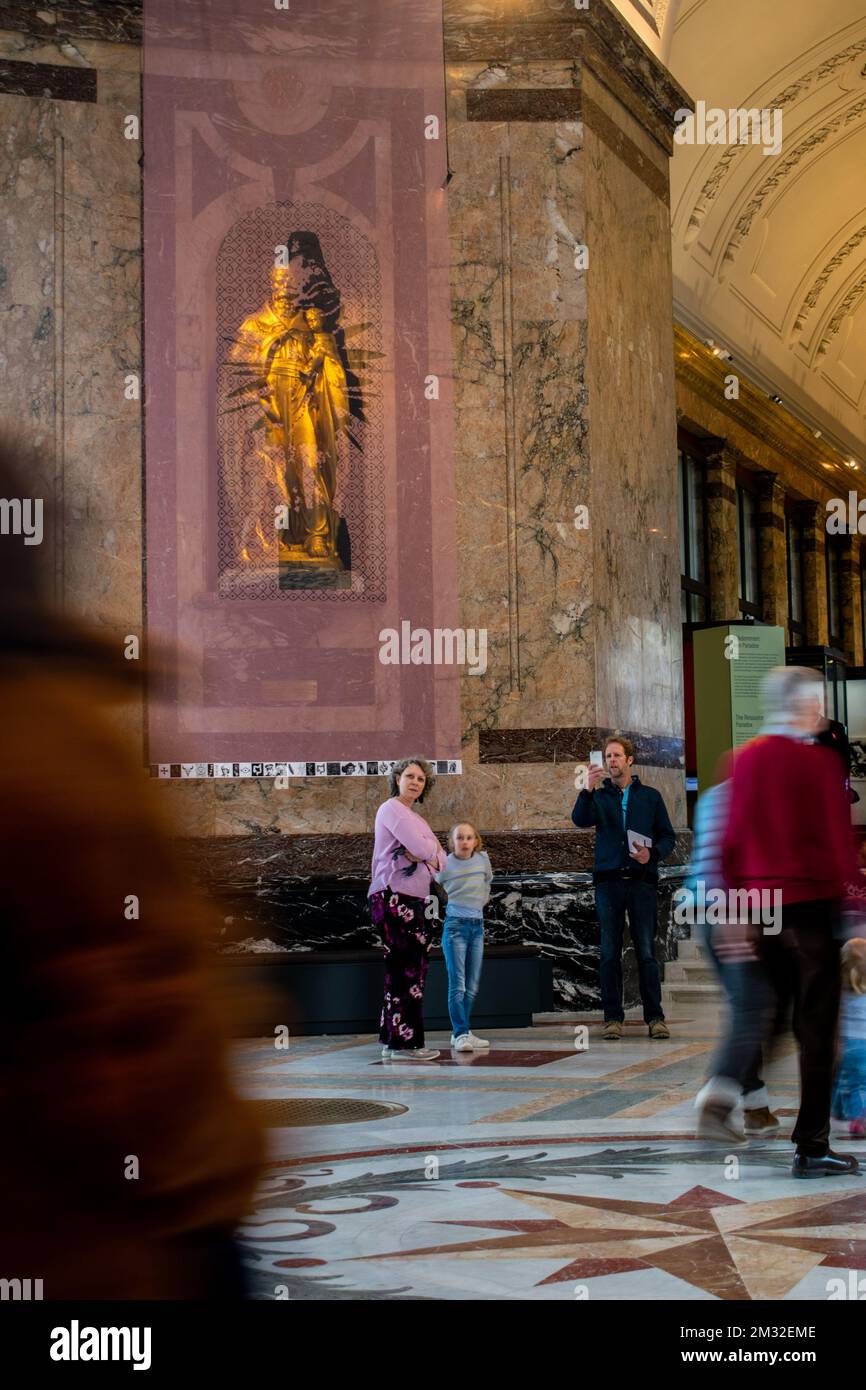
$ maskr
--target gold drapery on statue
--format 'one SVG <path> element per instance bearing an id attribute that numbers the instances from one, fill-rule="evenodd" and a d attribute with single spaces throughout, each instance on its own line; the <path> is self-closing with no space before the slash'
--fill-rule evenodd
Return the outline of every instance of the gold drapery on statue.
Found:
<path id="1" fill-rule="evenodd" d="M 339 441 L 349 422 L 348 383 L 335 338 L 340 298 L 333 292 L 329 311 L 310 306 L 315 273 L 303 256 L 296 256 L 285 266 L 272 269 L 270 302 L 243 323 L 228 353 L 244 383 L 230 394 L 248 397 L 236 410 L 248 407 L 250 394 L 261 404 L 263 417 L 245 429 L 241 467 L 235 470 L 234 498 L 230 499 L 239 562 L 244 565 L 272 567 L 277 559 L 284 564 L 304 566 L 312 570 L 342 570 L 337 548 L 339 518 L 336 507 L 340 454 Z"/>

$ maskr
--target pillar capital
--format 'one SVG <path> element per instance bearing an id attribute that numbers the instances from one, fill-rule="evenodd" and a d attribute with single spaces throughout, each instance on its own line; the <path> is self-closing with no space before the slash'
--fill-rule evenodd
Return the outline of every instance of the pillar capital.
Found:
<path id="1" fill-rule="evenodd" d="M 709 443 L 705 453 L 706 462 L 709 469 L 734 476 L 736 468 L 742 461 L 742 454 L 725 439 L 718 439 Z"/>
<path id="2" fill-rule="evenodd" d="M 478 64 L 503 69 L 501 82 L 467 94 L 467 118 L 500 121 L 585 120 L 592 126 L 596 112 L 583 90 L 583 76 L 588 70 L 639 122 L 668 155 L 672 154 L 677 111 L 694 109 L 691 98 L 639 38 L 609 0 L 594 0 L 584 9 L 576 9 L 570 0 L 489 0 L 482 15 L 470 0 L 444 0 L 445 57 L 448 64 Z M 559 87 L 532 80 L 531 65 L 558 60 L 569 65 L 568 82 Z M 519 64 L 519 75 L 512 80 L 509 68 Z"/>
<path id="3" fill-rule="evenodd" d="M 771 470 L 764 469 L 757 472 L 755 476 L 759 497 L 765 502 L 770 503 L 774 509 L 779 506 L 784 510 L 785 488 L 780 474 Z"/>

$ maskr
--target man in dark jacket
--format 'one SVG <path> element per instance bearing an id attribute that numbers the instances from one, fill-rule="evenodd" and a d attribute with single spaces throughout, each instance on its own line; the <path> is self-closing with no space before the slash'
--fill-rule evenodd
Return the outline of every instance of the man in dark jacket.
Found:
<path id="1" fill-rule="evenodd" d="M 635 751 L 630 739 L 612 735 L 604 744 L 604 767 L 590 766 L 587 788 L 580 792 L 571 816 L 578 829 L 596 828 L 593 878 L 601 939 L 600 974 L 605 1039 L 616 1040 L 622 1038 L 623 1020 L 622 950 L 626 914 L 638 962 L 640 995 L 650 1036 L 659 1041 L 670 1037 L 662 1009 L 660 973 L 654 952 L 657 906 L 658 863 L 671 853 L 676 839 L 663 799 L 657 790 L 643 785 L 632 773 Z M 629 839 L 629 831 L 650 841 L 649 845 Z"/>

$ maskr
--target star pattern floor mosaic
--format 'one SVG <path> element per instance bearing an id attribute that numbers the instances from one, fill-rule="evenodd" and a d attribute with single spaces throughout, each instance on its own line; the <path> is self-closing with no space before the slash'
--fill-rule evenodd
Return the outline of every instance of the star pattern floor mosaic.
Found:
<path id="1" fill-rule="evenodd" d="M 853 1177 L 802 1182 L 792 1178 L 790 1132 L 799 1098 L 793 1042 L 786 1043 L 765 1071 L 773 1108 L 782 1122 L 778 1134 L 730 1150 L 694 1137 L 694 1102 L 715 1043 L 719 1016 L 710 1010 L 704 1016 L 670 1019 L 671 1041 L 653 1042 L 633 1017 L 621 1042 L 602 1041 L 597 1018 L 490 1033 L 491 1053 L 452 1054 L 447 1035 L 428 1034 L 428 1045 L 442 1049 L 438 1064 L 383 1064 L 374 1037 L 292 1039 L 286 1053 L 268 1041 L 243 1043 L 238 1056 L 238 1082 L 249 1098 L 350 1098 L 400 1104 L 406 1112 L 368 1123 L 270 1130 L 270 1163 L 253 1210 L 241 1233 L 253 1296 L 261 1299 L 762 1300 L 827 1300 L 834 1281 L 866 1268 L 866 1143 L 834 1132 L 834 1147 L 859 1155 L 864 1171 Z M 589 1025 L 585 1048 L 572 1046 L 579 1022 Z"/>

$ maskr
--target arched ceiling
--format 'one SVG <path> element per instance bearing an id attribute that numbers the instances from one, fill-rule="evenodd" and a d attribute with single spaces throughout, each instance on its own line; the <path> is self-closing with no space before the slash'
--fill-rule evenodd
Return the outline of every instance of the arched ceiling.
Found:
<path id="1" fill-rule="evenodd" d="M 671 193 L 675 316 L 691 331 L 729 350 L 736 367 L 857 459 L 866 464 L 866 7 L 861 0 L 680 0 L 671 0 L 657 45 L 673 75 L 694 99 L 709 107 L 779 109 L 782 113 L 782 147 L 778 155 L 765 155 L 760 145 L 676 144 L 671 169 Z"/>

